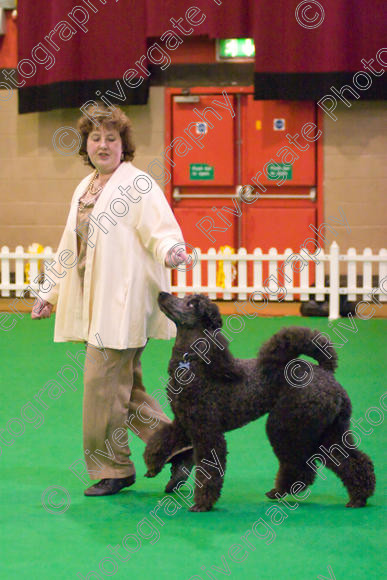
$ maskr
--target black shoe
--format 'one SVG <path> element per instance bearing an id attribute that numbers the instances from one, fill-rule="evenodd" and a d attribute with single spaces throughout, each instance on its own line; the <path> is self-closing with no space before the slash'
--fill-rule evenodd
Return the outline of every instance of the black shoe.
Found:
<path id="1" fill-rule="evenodd" d="M 122 488 L 129 487 L 134 484 L 136 478 L 134 474 L 125 478 L 103 479 L 97 483 L 93 485 L 84 491 L 84 496 L 98 496 L 113 495 L 118 493 Z"/>
<path id="2" fill-rule="evenodd" d="M 193 456 L 193 449 L 188 450 L 174 457 L 171 461 L 171 477 L 167 484 L 165 488 L 165 493 L 172 493 L 174 489 L 178 484 L 186 481 L 187 480 L 194 465 Z"/>

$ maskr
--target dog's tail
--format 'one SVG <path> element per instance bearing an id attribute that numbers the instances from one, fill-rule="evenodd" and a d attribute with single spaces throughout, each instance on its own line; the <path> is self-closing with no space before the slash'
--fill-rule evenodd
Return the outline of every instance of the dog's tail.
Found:
<path id="1" fill-rule="evenodd" d="M 330 342 L 325 343 L 320 349 L 314 341 L 321 333 L 317 330 L 312 330 L 306 327 L 301 327 L 293 326 L 281 330 L 272 336 L 260 349 L 258 355 L 258 363 L 263 372 L 272 372 L 294 359 L 301 355 L 306 355 L 316 360 L 323 369 L 333 372 L 337 367 L 337 353 Z"/>

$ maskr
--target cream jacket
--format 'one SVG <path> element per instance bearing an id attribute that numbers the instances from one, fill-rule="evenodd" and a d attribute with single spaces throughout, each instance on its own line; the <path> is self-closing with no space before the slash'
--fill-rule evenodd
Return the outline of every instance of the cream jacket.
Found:
<path id="1" fill-rule="evenodd" d="M 183 243 L 182 232 L 162 191 L 154 180 L 127 161 L 118 167 L 105 186 L 90 216 L 83 297 L 77 267 L 77 236 L 86 233 L 76 232 L 76 225 L 78 201 L 87 188 L 93 173 L 83 179 L 74 192 L 66 225 L 53 263 L 48 268 L 44 283 L 40 285 L 39 292 L 40 297 L 57 306 L 56 313 L 54 342 L 87 341 L 92 345 L 118 349 L 144 346 L 148 338 L 168 339 L 175 336 L 175 327 L 158 308 L 157 299 L 159 291 L 170 291 L 170 271 L 164 265 L 166 254 L 176 244 Z"/>

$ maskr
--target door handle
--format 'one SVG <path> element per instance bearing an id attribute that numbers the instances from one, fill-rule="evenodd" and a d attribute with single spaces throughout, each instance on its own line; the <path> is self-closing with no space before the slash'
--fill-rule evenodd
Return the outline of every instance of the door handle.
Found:
<path id="1" fill-rule="evenodd" d="M 183 199 L 214 199 L 218 198 L 222 199 L 227 198 L 231 199 L 232 198 L 238 198 L 239 196 L 237 191 L 235 194 L 180 194 L 180 187 L 174 187 L 172 195 L 175 201 L 180 201 Z"/>
<path id="2" fill-rule="evenodd" d="M 180 187 L 174 187 L 172 196 L 175 201 L 180 201 L 183 199 L 230 199 L 237 198 L 241 199 L 240 190 L 245 186 L 237 185 L 235 194 L 180 194 Z M 276 194 L 244 195 L 247 200 L 251 201 L 254 199 L 264 198 L 269 199 L 309 199 L 315 202 L 316 198 L 316 187 L 311 187 L 309 193 L 310 194 Z"/>
<path id="3" fill-rule="evenodd" d="M 257 195 L 251 194 L 244 194 L 244 196 L 247 200 L 251 201 L 254 199 L 264 198 L 271 199 L 309 199 L 315 202 L 316 198 L 316 188 L 311 186 L 309 194 L 280 194 L 282 193 L 276 194 L 265 194 L 265 193 Z M 241 198 L 240 191 L 242 189 L 245 187 L 254 187 L 252 186 L 244 186 L 240 185 L 236 187 L 236 197 Z"/>

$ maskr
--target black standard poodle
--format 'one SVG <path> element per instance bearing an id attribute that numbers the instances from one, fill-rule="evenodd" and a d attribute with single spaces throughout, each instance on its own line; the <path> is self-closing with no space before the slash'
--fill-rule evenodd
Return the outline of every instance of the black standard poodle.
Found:
<path id="1" fill-rule="evenodd" d="M 217 306 L 204 295 L 191 295 L 181 299 L 162 291 L 159 296 L 159 307 L 177 325 L 177 336 L 169 365 L 171 406 L 176 418 L 152 436 L 145 450 L 144 457 L 148 470 L 147 476 L 152 477 L 159 473 L 173 450 L 191 443 L 194 449 L 194 460 L 196 467 L 194 501 L 190 511 L 209 511 L 220 496 L 225 468 L 227 451 L 224 433 L 242 426 L 268 413 L 266 428 L 268 437 L 279 462 L 279 469 L 273 489 L 266 494 L 271 499 L 290 492 L 293 483 L 302 482 L 307 486 L 312 484 L 318 471 L 316 461 L 321 461 L 341 479 L 349 494 L 348 507 L 362 507 L 373 493 L 375 485 L 373 464 L 369 457 L 357 449 L 350 428 L 351 403 L 347 393 L 334 378 L 334 371 L 337 365 L 337 354 L 330 345 L 328 356 L 311 341 L 320 333 L 304 327 L 284 328 L 269 339 L 261 348 L 256 359 L 235 359 L 228 348 L 228 342 L 221 332 L 222 320 Z M 309 364 L 311 376 L 304 388 L 293 387 L 284 375 L 286 364 L 302 354 L 314 358 L 319 364 Z"/>

